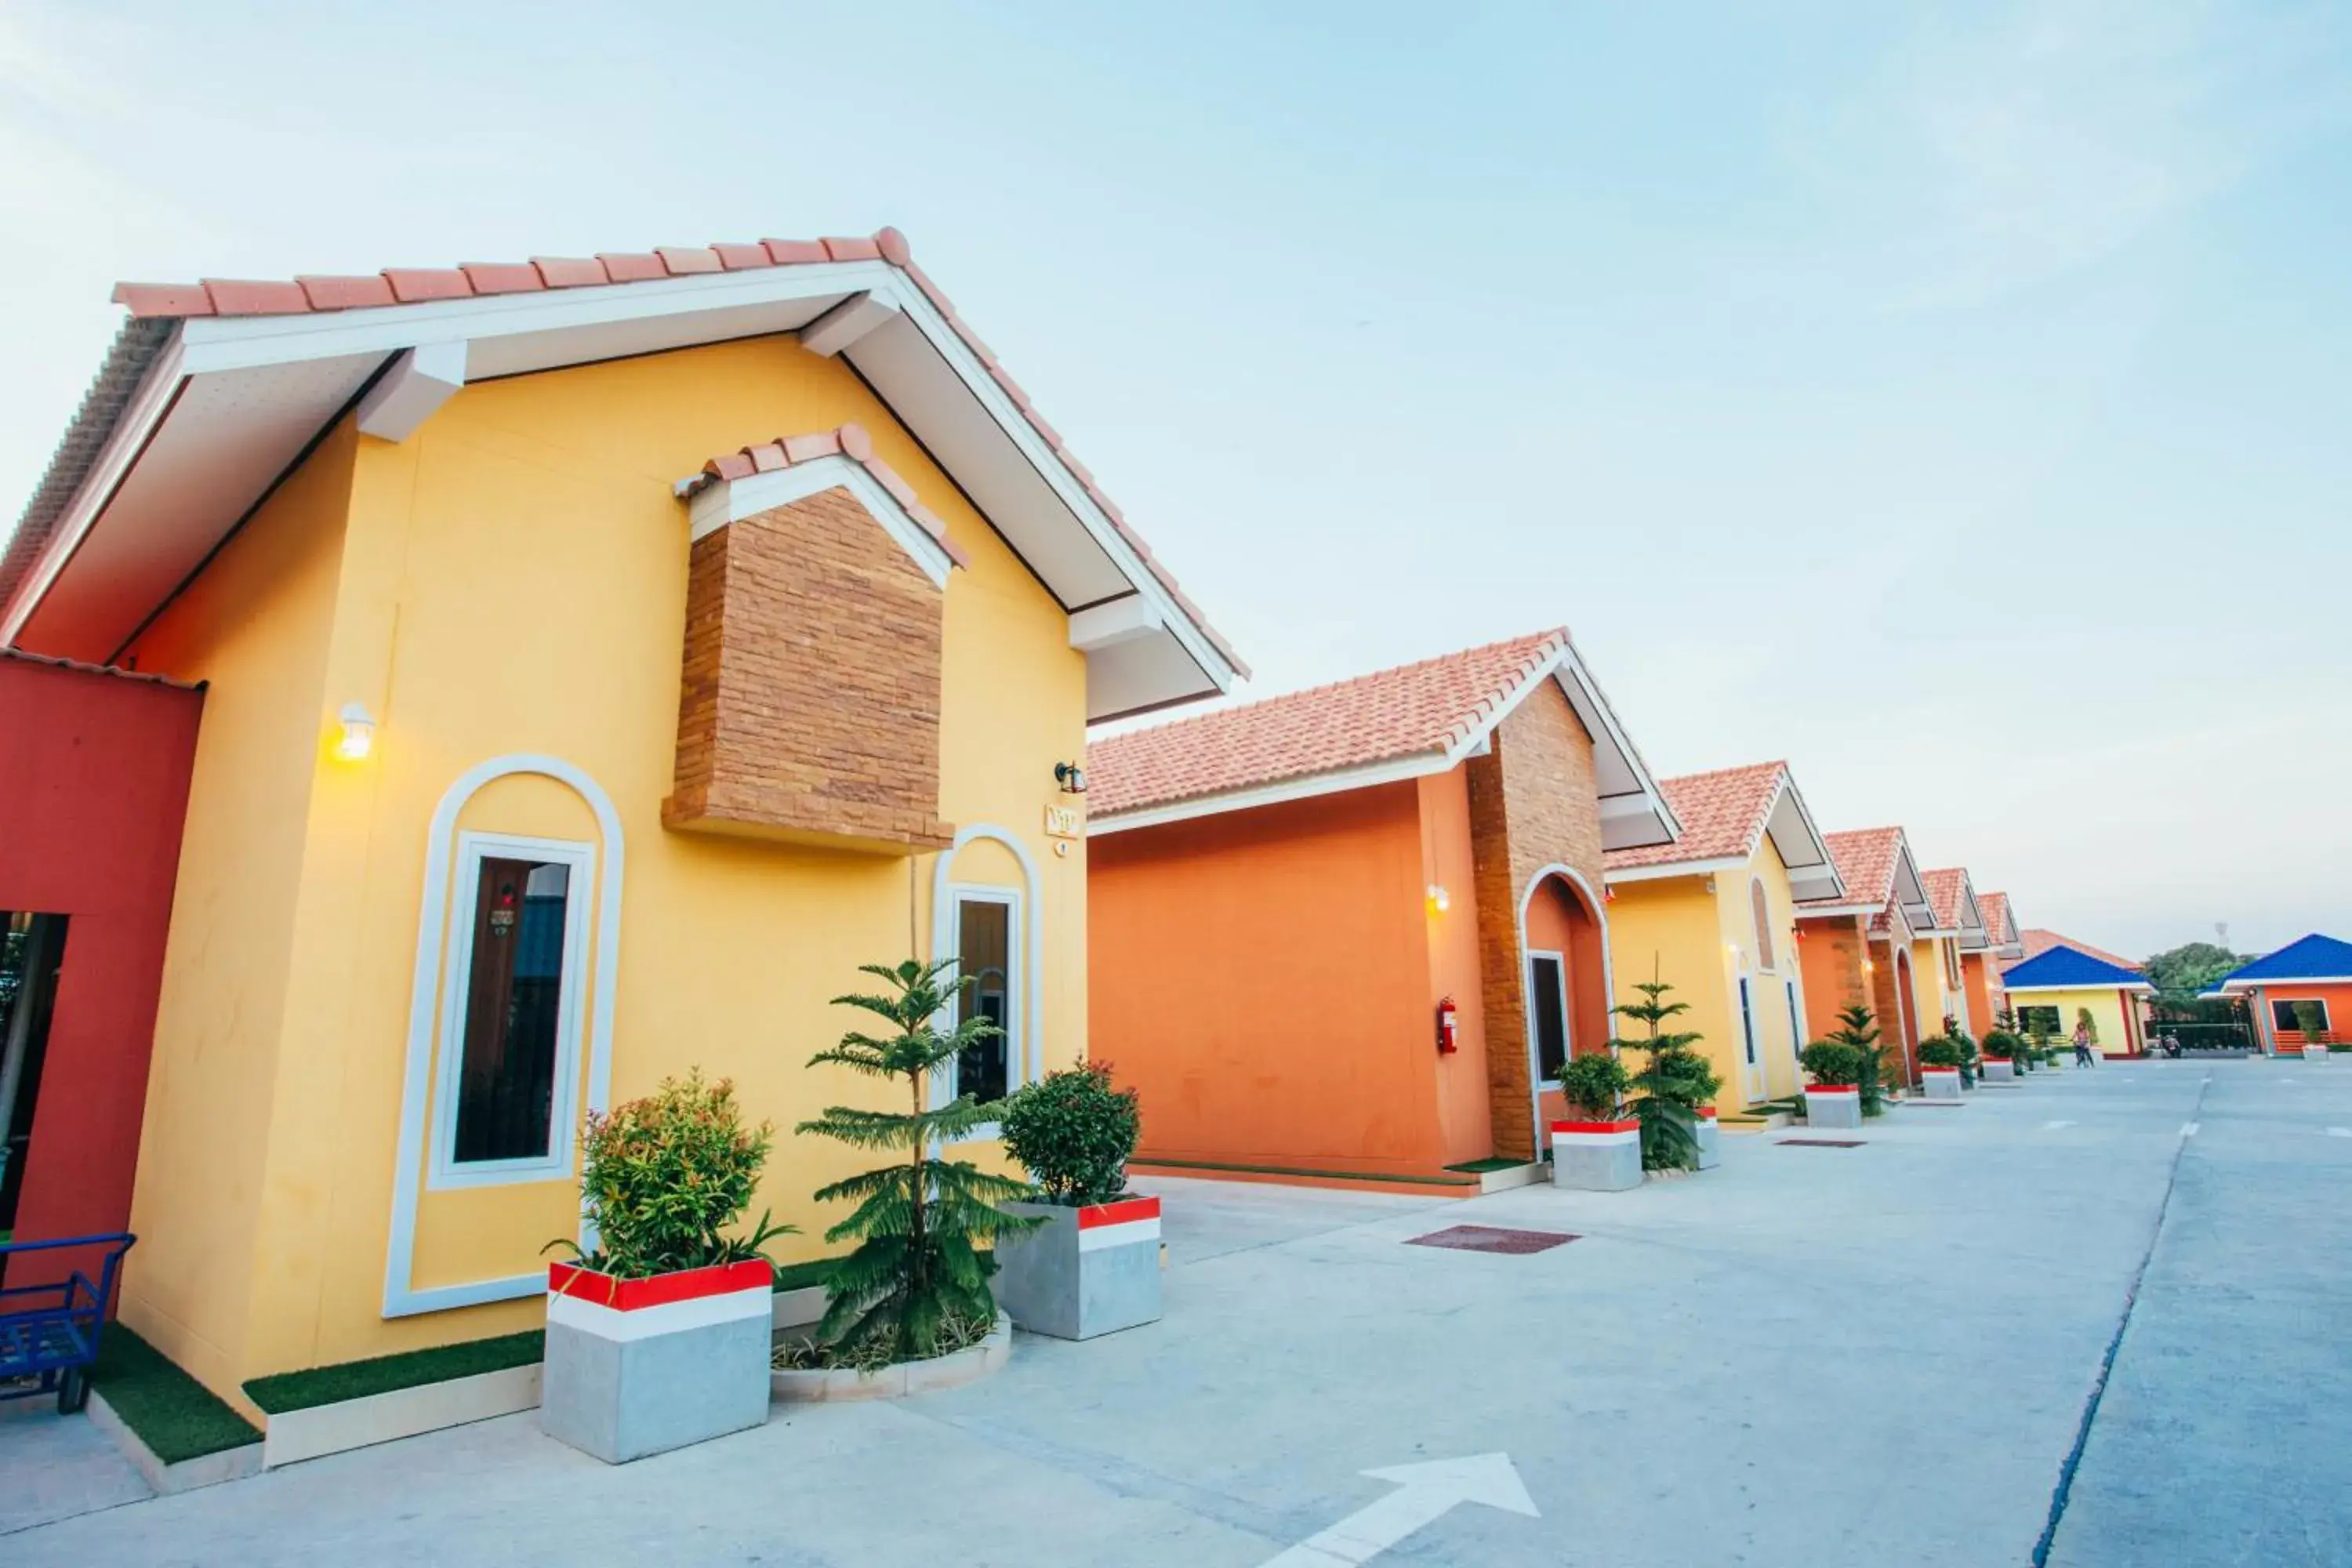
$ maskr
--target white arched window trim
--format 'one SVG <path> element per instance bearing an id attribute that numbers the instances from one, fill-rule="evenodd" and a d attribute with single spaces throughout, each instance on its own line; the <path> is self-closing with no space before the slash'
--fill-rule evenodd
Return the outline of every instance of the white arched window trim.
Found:
<path id="1" fill-rule="evenodd" d="M 938 857 L 933 871 L 931 952 L 934 961 L 956 955 L 956 910 L 958 896 L 968 891 L 985 896 L 1003 889 L 957 881 L 952 875 L 955 858 L 968 845 L 985 840 L 1004 845 L 1019 864 L 1023 880 L 1013 910 L 1011 934 L 1021 977 L 1020 993 L 1013 998 L 1009 1087 L 1016 1089 L 1043 1076 L 1042 998 L 1041 883 L 1037 867 L 1026 846 L 1008 829 L 987 823 L 961 827 L 949 849 Z M 992 1124 L 974 1131 L 973 1140 L 997 1137 L 997 1129 Z M 944 1079 L 934 1085 L 934 1099 L 943 1104 Z"/>
<path id="2" fill-rule="evenodd" d="M 410 1008 L 382 1316 L 392 1318 L 535 1295 L 545 1289 L 541 1271 L 421 1289 L 412 1288 L 417 1210 L 425 1167 L 436 1045 L 443 1014 L 439 1005 L 448 942 L 452 870 L 458 848 L 457 819 L 465 805 L 490 782 L 519 774 L 542 775 L 567 785 L 591 807 L 602 841 L 602 875 L 595 879 L 593 915 L 594 952 L 584 1060 L 572 1062 L 568 1104 L 574 1103 L 584 1068 L 587 1110 L 602 1110 L 608 1105 L 612 1066 L 611 1037 L 617 985 L 618 931 L 624 867 L 624 843 L 620 819 L 611 799 L 586 772 L 562 759 L 541 754 L 518 753 L 483 761 L 451 783 L 430 820 Z M 529 1179 L 570 1179 L 570 1131 L 566 1127 L 562 1170 Z M 583 1223 L 581 1245 L 593 1247 L 593 1236 Z"/>

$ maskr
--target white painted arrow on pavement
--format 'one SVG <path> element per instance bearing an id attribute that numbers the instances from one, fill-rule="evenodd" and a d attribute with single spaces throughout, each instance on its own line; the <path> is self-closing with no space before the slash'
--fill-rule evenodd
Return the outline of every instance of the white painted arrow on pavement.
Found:
<path id="1" fill-rule="evenodd" d="M 2183 1123 L 2179 1135 L 2184 1139 L 2195 1136 L 2199 1132 L 2200 1124 L 2195 1121 Z"/>
<path id="2" fill-rule="evenodd" d="M 1530 1517 L 1540 1517 L 1507 1454 L 1496 1453 L 1363 1470 L 1369 1478 L 1398 1483 L 1398 1489 L 1268 1561 L 1262 1568 L 1328 1568 L 1365 1563 L 1464 1503 L 1475 1503 Z"/>
<path id="3" fill-rule="evenodd" d="M 2326 1130 L 2326 1135 L 2335 1137 L 2352 1138 L 2352 1128 L 2337 1127 L 2330 1127 Z"/>
<path id="4" fill-rule="evenodd" d="M 2071 1120 L 2053 1120 L 2044 1123 L 2044 1130 L 2060 1130 L 2076 1124 Z"/>

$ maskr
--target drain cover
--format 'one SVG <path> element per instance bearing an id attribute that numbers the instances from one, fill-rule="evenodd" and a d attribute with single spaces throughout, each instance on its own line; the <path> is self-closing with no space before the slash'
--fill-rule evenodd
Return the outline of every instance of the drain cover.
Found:
<path id="1" fill-rule="evenodd" d="M 1574 1234 L 1528 1230 L 1470 1225 L 1459 1225 L 1407 1240 L 1407 1245 L 1506 1255 L 1526 1255 L 1544 1251 L 1580 1238 Z"/>
<path id="2" fill-rule="evenodd" d="M 1785 1138 L 1775 1141 L 1780 1145 L 1789 1146 L 1832 1148 L 1853 1148 L 1865 1146 L 1865 1141 L 1806 1138 Z"/>

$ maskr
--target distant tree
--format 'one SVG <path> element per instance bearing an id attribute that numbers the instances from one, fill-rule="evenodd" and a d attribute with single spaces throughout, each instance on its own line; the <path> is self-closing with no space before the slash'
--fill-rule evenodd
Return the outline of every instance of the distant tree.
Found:
<path id="1" fill-rule="evenodd" d="M 2200 995 L 2224 976 L 2251 961 L 2252 955 L 2239 954 L 2211 942 L 2191 942 L 2147 958 L 2142 967 L 2160 1005 L 2192 1012 L 2197 1011 Z"/>

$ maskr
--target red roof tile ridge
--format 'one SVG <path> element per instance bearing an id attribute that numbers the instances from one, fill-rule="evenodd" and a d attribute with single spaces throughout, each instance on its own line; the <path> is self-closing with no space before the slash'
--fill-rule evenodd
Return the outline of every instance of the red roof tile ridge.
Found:
<path id="1" fill-rule="evenodd" d="M 1237 675 L 1247 679 L 1251 668 L 1184 593 L 1177 578 L 1129 528 L 1121 513 L 986 345 L 957 314 L 950 300 L 915 262 L 904 234 L 887 226 L 869 237 L 656 247 L 652 253 L 601 253 L 593 259 L 538 258 L 525 263 L 472 263 L 451 268 L 387 268 L 372 278 L 310 277 L 281 281 L 204 280 L 194 284 L 117 283 L 111 297 L 135 318 L 304 314 L 509 293 L 630 283 L 764 268 L 880 260 L 898 269 L 922 293 L 1155 579 Z"/>
<path id="2" fill-rule="evenodd" d="M 833 457 L 857 463 L 896 500 L 908 516 L 935 540 L 959 567 L 970 568 L 970 555 L 949 537 L 943 521 L 921 502 L 910 485 L 873 451 L 870 434 L 852 421 L 827 431 L 777 437 L 710 458 L 698 475 L 679 488 L 682 500 L 713 486 Z"/>

